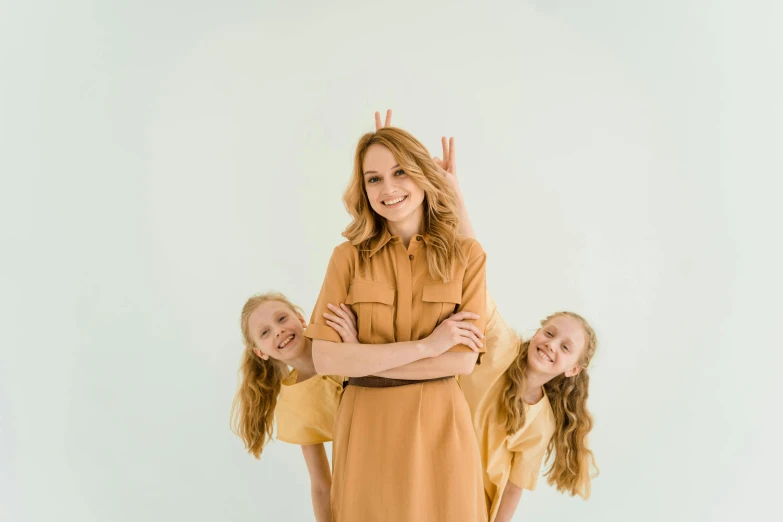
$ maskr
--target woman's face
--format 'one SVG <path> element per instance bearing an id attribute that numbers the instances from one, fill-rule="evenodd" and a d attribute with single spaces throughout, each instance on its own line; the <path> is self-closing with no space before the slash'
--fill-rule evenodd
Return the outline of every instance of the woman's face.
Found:
<path id="1" fill-rule="evenodd" d="M 423 212 L 424 190 L 415 183 L 413 179 L 400 168 L 392 152 L 385 146 L 378 144 L 373 144 L 367 150 L 363 162 L 364 184 L 370 205 L 377 214 L 391 222 L 400 224 L 415 220 L 420 223 L 423 218 Z"/>
<path id="2" fill-rule="evenodd" d="M 576 375 L 582 370 L 579 362 L 586 345 L 586 334 L 580 322 L 570 316 L 555 316 L 539 329 L 530 341 L 527 355 L 529 367 L 553 378 L 563 374 L 569 377 Z"/>
<path id="3" fill-rule="evenodd" d="M 304 318 L 292 311 L 285 303 L 278 301 L 266 301 L 257 307 L 250 315 L 248 321 L 249 332 L 254 345 L 254 353 L 263 359 L 273 358 L 283 361 L 289 361 L 301 355 L 305 346 L 304 329 L 306 325 Z"/>

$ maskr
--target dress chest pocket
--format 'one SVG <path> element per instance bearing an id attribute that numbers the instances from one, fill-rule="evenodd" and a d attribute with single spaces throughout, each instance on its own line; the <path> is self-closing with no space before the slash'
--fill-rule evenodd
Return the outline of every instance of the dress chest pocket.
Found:
<path id="1" fill-rule="evenodd" d="M 462 297 L 462 281 L 451 281 L 447 282 L 436 282 L 426 283 L 423 287 L 422 299 L 424 304 L 423 317 L 425 328 L 431 324 L 432 330 L 455 311 L 461 303 Z"/>
<path id="2" fill-rule="evenodd" d="M 350 306 L 357 318 L 358 333 L 359 343 L 370 344 L 373 338 L 384 340 L 380 342 L 394 342 L 394 311 L 395 291 L 393 287 L 377 282 L 361 280 L 354 280 L 350 286 L 346 300 L 346 304 Z"/>

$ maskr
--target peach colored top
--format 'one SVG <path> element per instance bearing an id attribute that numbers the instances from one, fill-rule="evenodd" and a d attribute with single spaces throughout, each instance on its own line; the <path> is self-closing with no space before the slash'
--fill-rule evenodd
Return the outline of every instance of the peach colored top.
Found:
<path id="1" fill-rule="evenodd" d="M 555 430 L 554 415 L 546 395 L 535 405 L 526 405 L 525 425 L 517 432 L 509 436 L 500 420 L 502 394 L 505 384 L 505 372 L 517 356 L 520 343 L 519 337 L 505 322 L 498 312 L 494 300 L 487 295 L 487 323 L 484 342 L 488 349 L 481 366 L 477 365 L 471 375 L 460 376 L 460 384 L 471 411 L 472 420 L 478 441 L 482 462 L 485 496 L 490 522 L 495 519 L 503 492 L 508 482 L 529 490 L 535 489 L 546 449 Z"/>
<path id="2" fill-rule="evenodd" d="M 276 439 L 293 444 L 306 445 L 332 441 L 335 414 L 343 391 L 341 377 L 318 375 L 297 383 L 298 373 L 293 369 L 283 381 L 275 412 L 277 427 Z"/>

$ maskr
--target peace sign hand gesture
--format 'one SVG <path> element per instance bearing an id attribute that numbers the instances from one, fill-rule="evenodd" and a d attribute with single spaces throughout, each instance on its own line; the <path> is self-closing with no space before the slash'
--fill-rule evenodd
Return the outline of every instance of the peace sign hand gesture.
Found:
<path id="1" fill-rule="evenodd" d="M 462 196 L 458 180 L 456 174 L 456 155 L 455 140 L 453 136 L 447 141 L 446 137 L 442 137 L 443 159 L 434 156 L 433 160 L 438 168 L 439 172 L 450 184 L 454 190 L 460 201 L 462 201 Z"/>
<path id="2" fill-rule="evenodd" d="M 376 111 L 375 114 L 375 131 L 379 130 L 384 127 L 388 127 L 391 126 L 391 122 L 392 112 L 389 108 L 386 113 L 385 122 L 383 125 L 381 124 L 380 113 Z"/>

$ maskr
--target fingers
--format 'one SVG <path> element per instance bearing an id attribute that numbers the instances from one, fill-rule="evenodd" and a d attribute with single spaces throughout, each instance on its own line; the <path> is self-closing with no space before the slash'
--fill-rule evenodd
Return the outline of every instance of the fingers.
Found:
<path id="1" fill-rule="evenodd" d="M 480 350 L 472 341 L 468 340 L 467 340 L 462 343 L 463 344 L 467 346 L 474 352 L 478 353 Z"/>
<path id="2" fill-rule="evenodd" d="M 484 339 L 484 335 L 479 328 L 472 323 L 465 321 L 462 321 L 455 323 L 459 328 L 469 330 L 480 339 Z"/>
<path id="3" fill-rule="evenodd" d="M 449 141 L 449 170 L 451 173 L 456 175 L 456 159 L 455 138 L 451 137 Z"/>
<path id="4" fill-rule="evenodd" d="M 344 316 L 348 322 L 350 329 L 354 336 L 358 337 L 357 326 L 357 322 L 356 317 L 349 307 L 341 303 L 340 306 L 343 311 Z"/>
<path id="5" fill-rule="evenodd" d="M 350 341 L 352 339 L 348 331 L 347 331 L 339 324 L 327 319 L 326 323 L 335 330 L 343 341 L 344 342 Z"/>
<path id="6" fill-rule="evenodd" d="M 466 311 L 460 311 L 460 312 L 452 314 L 449 317 L 450 320 L 456 321 L 475 320 L 481 318 L 478 314 Z"/>
<path id="7" fill-rule="evenodd" d="M 472 331 L 468 329 L 459 329 L 458 334 L 464 339 L 469 340 L 479 347 L 483 347 L 483 343 L 480 341 L 479 336 Z M 467 344 L 469 343 L 464 343 Z"/>
<path id="8" fill-rule="evenodd" d="M 325 317 L 341 324 L 348 331 L 355 334 L 356 332 L 356 317 L 348 307 L 341 303 L 339 307 L 331 304 L 327 304 L 327 307 L 334 312 L 338 316 L 333 316 L 330 314 L 324 314 Z"/>
<path id="9" fill-rule="evenodd" d="M 383 125 L 381 123 L 380 112 L 376 111 L 375 114 L 375 129 L 376 131 L 382 128 L 391 126 L 392 111 L 389 109 L 386 111 L 385 122 Z"/>
<path id="10" fill-rule="evenodd" d="M 349 307 L 344 304 L 340 303 L 340 307 L 344 312 L 351 322 L 354 324 L 356 323 L 356 317 L 355 315 Z"/>
<path id="11" fill-rule="evenodd" d="M 352 313 L 345 305 L 341 303 L 339 307 L 331 304 L 327 304 L 327 307 L 331 310 L 336 314 L 348 322 L 354 322 L 355 318 Z"/>
<path id="12" fill-rule="evenodd" d="M 475 336 L 471 333 L 467 335 L 461 335 L 457 337 L 457 341 L 459 344 L 463 344 L 469 347 L 473 352 L 478 352 L 483 345 Z M 460 332 L 467 332 L 467 330 L 460 330 Z"/>
<path id="13" fill-rule="evenodd" d="M 449 156 L 449 146 L 445 136 L 443 136 L 441 142 L 442 140 L 442 146 L 443 160 L 444 162 L 448 162 Z"/>

